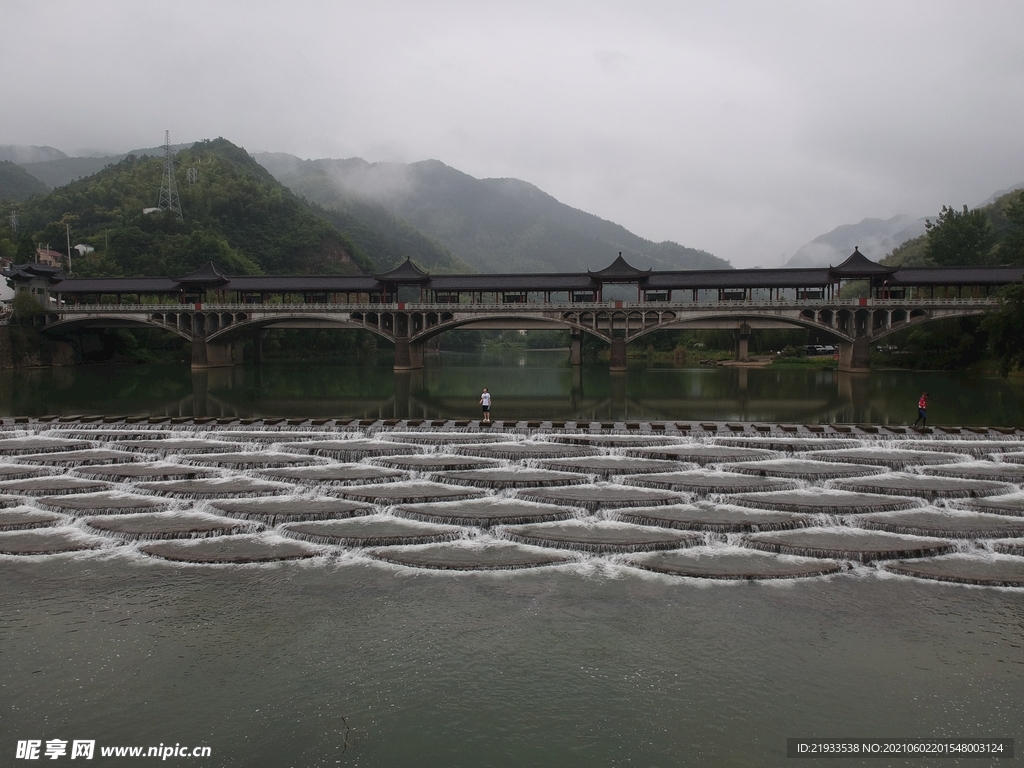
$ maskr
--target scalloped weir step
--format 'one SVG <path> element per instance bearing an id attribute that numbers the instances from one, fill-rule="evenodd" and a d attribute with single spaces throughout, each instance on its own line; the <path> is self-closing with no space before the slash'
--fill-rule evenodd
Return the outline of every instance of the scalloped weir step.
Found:
<path id="1" fill-rule="evenodd" d="M 123 540 L 150 540 L 195 539 L 232 535 L 254 532 L 257 526 L 250 523 L 241 523 L 236 520 L 200 514 L 173 514 L 151 513 L 122 516 L 108 516 L 89 518 L 85 520 L 85 528 L 93 533 Z"/>
<path id="2" fill-rule="evenodd" d="M 786 530 L 807 527 L 816 523 L 813 516 L 783 512 L 746 510 L 714 505 L 673 505 L 669 506 L 623 510 L 616 513 L 619 519 L 636 524 L 724 534 L 730 533 Z"/>
<path id="3" fill-rule="evenodd" d="M 297 541 L 269 541 L 258 537 L 243 534 L 235 536 L 190 540 L 165 541 L 141 546 L 140 551 L 151 556 L 174 561 L 201 564 L 250 564 L 308 558 L 322 554 L 322 550 Z"/>
<path id="4" fill-rule="evenodd" d="M 560 553 L 511 543 L 497 542 L 492 544 L 467 546 L 460 543 L 450 543 L 430 544 L 417 547 L 397 547 L 372 551 L 373 557 L 395 564 L 424 569 L 465 571 L 486 570 L 512 570 L 556 565 L 571 562 L 571 557 Z"/>
<path id="5" fill-rule="evenodd" d="M 758 580 L 818 577 L 838 572 L 846 568 L 843 563 L 821 559 L 785 557 L 752 550 L 743 551 L 730 548 L 702 547 L 683 551 L 661 552 L 635 557 L 627 561 L 632 566 L 672 575 L 708 579 L 731 580 Z"/>
<path id="6" fill-rule="evenodd" d="M 209 503 L 219 514 L 234 518 L 261 522 L 270 525 L 292 522 L 300 522 L 339 519 L 372 514 L 376 510 L 367 504 L 336 498 L 282 498 L 271 497 L 265 498 L 214 500 Z"/>
<path id="7" fill-rule="evenodd" d="M 463 536 L 462 529 L 456 526 L 425 523 L 391 517 L 376 516 L 317 522 L 288 524 L 279 529 L 282 535 L 317 544 L 356 547 L 373 547 L 420 544 L 452 541 Z"/>
<path id="8" fill-rule="evenodd" d="M 29 556 L 36 555 L 56 554 L 94 549 L 99 546 L 99 542 L 76 536 L 64 531 L 41 530 L 43 531 L 21 531 L 0 533 L 0 554 Z"/>
<path id="9" fill-rule="evenodd" d="M 544 547 L 576 550 L 593 553 L 621 553 L 675 549 L 699 545 L 704 542 L 704 537 L 695 534 L 606 521 L 589 522 L 570 520 L 566 521 L 505 527 L 499 530 L 499 536 L 524 544 Z"/>
<path id="10" fill-rule="evenodd" d="M 803 529 L 799 530 L 747 535 L 742 541 L 742 545 L 764 551 L 798 556 L 842 559 L 866 562 L 877 560 L 934 556 L 950 553 L 953 548 L 952 543 L 940 539 L 916 537 L 880 532 L 870 532 L 848 529 Z"/>
<path id="11" fill-rule="evenodd" d="M 488 527 L 503 524 L 521 524 L 536 522 L 563 520 L 572 516 L 572 512 L 557 505 L 535 503 L 498 497 L 482 497 L 469 501 L 407 504 L 396 507 L 394 511 L 397 515 L 415 520 L 456 525 Z"/>
<path id="12" fill-rule="evenodd" d="M 1017 557 L 983 556 L 974 556 L 963 554 L 954 554 L 949 556 L 895 563 L 888 565 L 886 570 L 903 575 L 922 579 L 974 585 L 1006 587 L 1024 587 L 1024 558 Z"/>

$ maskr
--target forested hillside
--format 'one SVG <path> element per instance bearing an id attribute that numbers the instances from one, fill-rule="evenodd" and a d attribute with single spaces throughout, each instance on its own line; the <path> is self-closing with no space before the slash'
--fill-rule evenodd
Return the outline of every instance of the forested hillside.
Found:
<path id="1" fill-rule="evenodd" d="M 943 207 L 936 219 L 927 221 L 927 233 L 896 248 L 882 263 L 906 266 L 953 266 L 1024 265 L 1024 190 L 1001 195 L 991 204 L 978 209 Z M 880 364 L 925 369 L 964 369 L 976 366 L 989 367 L 997 360 L 1003 374 L 1024 362 L 1024 295 L 1019 284 L 1007 290 L 1008 300 L 1001 309 L 985 318 L 972 317 L 940 321 L 895 334 L 888 341 L 898 348 L 898 355 L 885 355 Z"/>
<path id="2" fill-rule="evenodd" d="M 0 202 L 7 201 L 21 201 L 33 195 L 40 194 L 47 191 L 47 186 L 19 166 L 11 162 L 0 160 Z"/>
<path id="3" fill-rule="evenodd" d="M 361 159 L 300 161 L 288 155 L 256 156 L 281 181 L 308 199 L 328 207 L 339 206 L 339 200 L 361 201 L 385 208 L 388 212 L 442 244 L 458 258 L 481 272 L 546 272 L 600 269 L 611 263 L 620 251 L 629 262 L 640 268 L 671 269 L 730 268 L 729 263 L 706 252 L 669 242 L 655 243 L 635 235 L 619 225 L 565 205 L 529 183 L 515 179 L 477 179 L 435 160 L 408 164 L 367 162 Z"/>
<path id="4" fill-rule="evenodd" d="M 1024 264 L 1024 190 L 1018 190 L 1002 195 L 989 204 L 977 209 L 943 207 L 936 219 L 927 221 L 925 234 L 904 243 L 892 251 L 882 262 L 887 265 L 910 266 L 963 266 L 993 264 Z"/>
<path id="5" fill-rule="evenodd" d="M 297 194 L 322 206 L 326 216 L 362 250 L 371 255 L 377 269 L 386 270 L 397 266 L 408 258 L 424 269 L 435 274 L 474 272 L 468 264 L 454 256 L 446 247 L 391 212 L 384 206 L 365 197 L 351 194 L 332 182 L 326 170 L 316 161 L 305 161 L 291 155 L 262 153 L 255 158 Z"/>
<path id="6" fill-rule="evenodd" d="M 177 186 L 184 216 L 182 221 L 169 211 L 142 212 L 158 204 L 163 166 L 162 157 L 131 156 L 94 174 L 27 201 L 19 208 L 20 226 L 17 241 L 8 224 L 0 229 L 0 248 L 21 260 L 31 260 L 37 242 L 62 250 L 66 250 L 66 225 L 70 226 L 72 244 L 86 243 L 97 250 L 85 258 L 74 259 L 73 272 L 76 276 L 127 275 L 181 275 L 212 259 L 228 273 L 324 273 L 345 274 L 372 271 L 372 261 L 319 212 L 287 190 L 245 152 L 225 139 L 200 142 L 175 156 Z"/>
<path id="7" fill-rule="evenodd" d="M 51 157 L 30 161 L 16 161 L 28 172 L 51 188 L 62 186 L 79 179 L 94 175 L 109 165 L 118 163 L 130 155 L 141 156 L 163 156 L 163 147 L 150 147 L 121 154 L 79 157 L 69 157 L 60 152 L 60 157 Z M 171 145 L 172 152 L 176 153 L 184 149 L 189 148 L 189 144 Z"/>

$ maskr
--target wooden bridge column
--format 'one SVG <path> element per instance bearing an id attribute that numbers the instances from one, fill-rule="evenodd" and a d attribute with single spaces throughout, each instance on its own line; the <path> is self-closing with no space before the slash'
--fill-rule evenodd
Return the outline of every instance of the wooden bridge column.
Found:
<path id="1" fill-rule="evenodd" d="M 395 341 L 394 371 L 400 371 L 413 370 L 423 368 L 423 346 L 419 343 L 410 342 L 407 338 L 399 337 Z"/>
<path id="2" fill-rule="evenodd" d="M 583 337 L 582 332 L 574 331 L 570 331 L 570 362 L 572 366 L 579 366 L 582 362 L 582 345 Z"/>
<path id="3" fill-rule="evenodd" d="M 611 342 L 610 361 L 610 369 L 612 372 L 627 371 L 627 361 L 626 340 L 623 338 L 613 338 Z"/>
<path id="4" fill-rule="evenodd" d="M 870 370 L 870 343 L 868 337 L 859 337 L 852 341 L 839 341 L 839 370 L 850 372 L 866 372 Z"/>

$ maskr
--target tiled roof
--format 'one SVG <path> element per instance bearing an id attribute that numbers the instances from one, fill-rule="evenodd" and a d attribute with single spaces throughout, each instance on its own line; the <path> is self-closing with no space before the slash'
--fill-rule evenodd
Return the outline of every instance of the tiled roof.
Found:
<path id="1" fill-rule="evenodd" d="M 351 292 L 355 293 L 379 291 L 383 288 L 373 276 L 348 276 L 306 275 L 304 276 L 248 276 L 232 277 L 222 290 L 249 292 Z"/>
<path id="2" fill-rule="evenodd" d="M 253 293 L 260 292 L 272 293 L 277 292 L 299 293 L 308 292 L 351 292 L 356 293 L 377 291 L 382 288 L 372 276 L 313 276 L 257 276 L 225 277 L 226 282 L 215 286 L 217 290 Z M 157 278 L 67 278 L 60 282 L 53 290 L 65 294 L 119 293 L 123 294 L 146 293 L 176 293 L 183 287 L 192 287 L 195 283 L 179 283 L 176 278 L 161 277 Z"/>
<path id="3" fill-rule="evenodd" d="M 177 282 L 188 284 L 208 284 L 212 285 L 226 283 L 228 278 L 221 270 L 214 265 L 212 261 L 208 261 L 202 267 L 186 276 L 175 278 Z"/>
<path id="4" fill-rule="evenodd" d="M 968 266 L 964 267 L 902 267 L 889 278 L 889 285 L 921 286 L 926 285 L 1004 285 L 1021 281 L 1024 276 L 1024 266 Z"/>
<path id="5" fill-rule="evenodd" d="M 602 283 L 629 281 L 648 291 L 732 288 L 800 288 L 823 287 L 843 279 L 871 277 L 876 284 L 883 278 L 892 286 L 984 285 L 997 286 L 1021 281 L 1024 276 L 1024 266 L 944 267 L 881 267 L 880 271 L 869 272 L 873 263 L 857 252 L 837 268 L 689 270 L 656 272 L 635 270 L 623 261 L 599 272 L 510 274 L 426 275 L 409 262 L 385 275 L 334 276 L 330 275 L 253 276 L 226 276 L 211 263 L 185 278 L 162 277 L 102 278 L 64 278 L 60 269 L 37 263 L 14 265 L 3 271 L 3 276 L 14 282 L 42 278 L 52 283 L 54 292 L 65 294 L 175 294 L 184 289 L 209 288 L 231 292 L 256 293 L 381 293 L 396 283 L 418 284 L 433 292 L 537 292 L 596 291 Z M 414 279 L 391 279 L 398 270 Z M 839 268 L 848 270 L 837 274 Z"/>
<path id="6" fill-rule="evenodd" d="M 603 281 L 607 281 L 619 279 L 627 280 L 631 281 L 651 274 L 652 270 L 641 270 L 634 267 L 624 260 L 620 251 L 617 258 L 607 267 L 598 271 L 588 271 L 588 274 Z"/>
<path id="7" fill-rule="evenodd" d="M 420 269 L 407 258 L 401 265 L 386 273 L 375 275 L 377 279 L 383 282 L 420 283 L 430 280 L 430 275 Z"/>
<path id="8" fill-rule="evenodd" d="M 543 291 L 581 291 L 596 290 L 599 284 L 586 274 L 544 273 L 534 274 L 496 274 L 446 275 L 433 277 L 428 285 L 430 289 L 437 292 L 452 291 L 478 292 L 501 291 L 513 292 L 518 291 L 538 292 Z"/>
<path id="9" fill-rule="evenodd" d="M 28 280 L 36 278 L 46 278 L 51 284 L 58 282 L 63 278 L 63 274 L 60 268 L 38 263 L 24 263 L 26 264 L 14 265 L 3 271 L 2 275 L 7 278 L 17 280 Z"/>
<path id="10" fill-rule="evenodd" d="M 859 252 L 859 247 L 855 247 L 854 252 L 841 264 L 830 269 L 834 276 L 844 278 L 869 277 L 894 273 L 898 267 L 888 267 L 872 261 Z"/>
<path id="11" fill-rule="evenodd" d="M 746 269 L 724 270 L 702 270 L 667 272 L 654 272 L 645 280 L 640 283 L 647 290 L 736 288 L 813 287 L 825 286 L 833 282 L 828 269 L 801 268 L 799 269 Z"/>
<path id="12" fill-rule="evenodd" d="M 147 277 L 127 278 L 106 277 L 104 278 L 66 278 L 62 280 L 52 289 L 55 293 L 72 294 L 120 294 L 155 293 L 178 293 L 179 285 L 174 279 L 166 277 L 159 277 L 151 278 Z"/>

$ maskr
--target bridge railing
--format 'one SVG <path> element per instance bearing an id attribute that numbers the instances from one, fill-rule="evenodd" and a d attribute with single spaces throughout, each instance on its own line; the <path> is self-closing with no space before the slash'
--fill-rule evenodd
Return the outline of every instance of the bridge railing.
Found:
<path id="1" fill-rule="evenodd" d="M 973 307 L 998 305 L 1000 300 L 996 298 L 877 299 L 810 300 L 733 300 L 690 302 L 635 302 L 615 301 L 595 302 L 463 303 L 313 303 L 263 304 L 249 303 L 129 304 L 51 305 L 49 311 L 63 314 L 128 313 L 231 312 L 252 312 L 341 311 L 364 312 L 399 311 L 429 312 L 478 311 L 542 310 L 549 311 L 600 311 L 615 310 L 638 311 L 720 309 L 829 309 Z"/>

